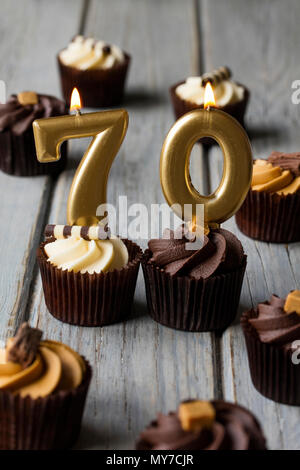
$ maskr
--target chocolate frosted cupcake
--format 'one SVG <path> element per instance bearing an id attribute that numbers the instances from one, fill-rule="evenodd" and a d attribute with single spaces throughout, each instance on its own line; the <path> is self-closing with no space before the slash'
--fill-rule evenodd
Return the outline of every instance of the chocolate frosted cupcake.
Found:
<path id="1" fill-rule="evenodd" d="M 46 304 L 49 311 L 55 318 L 67 323 L 83 326 L 102 326 L 126 320 L 131 312 L 136 283 L 142 251 L 136 244 L 130 241 L 111 236 L 100 227 L 60 226 L 51 225 L 46 227 L 46 235 L 52 237 L 40 245 L 37 254 L 42 280 Z"/>
<path id="2" fill-rule="evenodd" d="M 25 322 L 20 328 L 15 338 L 9 340 L 5 350 L 0 350 L 0 450 L 44 450 L 69 448 L 74 444 L 79 435 L 85 402 L 91 377 L 91 368 L 87 361 L 77 353 L 67 346 L 61 343 L 49 340 L 41 341 L 42 331 L 29 327 Z"/>
<path id="3" fill-rule="evenodd" d="M 177 412 L 170 412 L 167 416 L 159 413 L 156 421 L 153 422 L 142 432 L 136 445 L 136 450 L 266 450 L 266 442 L 261 428 L 257 420 L 249 411 L 242 407 L 234 404 L 223 401 L 213 401 L 209 402 L 194 400 L 190 400 L 180 404 L 179 408 Z"/>
<path id="4" fill-rule="evenodd" d="M 300 366 L 299 362 L 300 352 L 299 344 L 300 334 L 300 291 L 292 291 L 285 300 L 272 294 L 271 300 L 259 304 L 257 308 L 244 313 L 241 320 L 246 342 L 251 375 L 254 386 L 261 394 L 277 402 L 292 405 L 300 405 Z"/>
<path id="5" fill-rule="evenodd" d="M 84 107 L 106 107 L 120 104 L 122 102 L 126 78 L 130 60 L 130 56 L 124 52 L 117 46 L 113 45 L 109 45 L 102 41 L 97 41 L 92 38 L 85 38 L 82 36 L 76 36 L 67 47 L 60 52 L 57 57 L 61 80 L 62 93 L 67 103 L 70 102 L 71 94 L 74 87 L 78 87 Z"/>
<path id="6" fill-rule="evenodd" d="M 194 109 L 204 108 L 204 93 L 206 82 L 212 82 L 217 108 L 229 114 L 239 121 L 241 125 L 244 125 L 244 117 L 249 98 L 249 92 L 246 87 L 231 80 L 231 71 L 226 67 L 221 67 L 216 70 L 198 77 L 188 77 L 185 81 L 181 81 L 177 83 L 170 88 L 170 94 L 176 119 Z M 205 138 L 207 143 L 213 140 Z"/>
<path id="7" fill-rule="evenodd" d="M 5 104 L 0 104 L 0 169 L 4 172 L 12 175 L 21 176 L 32 176 L 50 174 L 56 174 L 64 170 L 67 160 L 67 144 L 63 143 L 61 147 L 61 159 L 57 162 L 49 164 L 43 164 L 37 161 L 32 125 L 35 119 L 62 115 L 67 114 L 67 109 L 64 102 L 54 97 L 33 92 L 24 92 L 17 95 L 12 95 Z"/>
<path id="8" fill-rule="evenodd" d="M 142 260 L 142 264 L 145 281 L 148 308 L 150 316 L 156 321 L 166 326 L 187 331 L 204 331 L 223 330 L 231 324 L 235 318 L 237 311 L 246 264 L 246 258 L 240 241 L 229 231 L 222 229 L 211 230 L 207 236 L 205 234 L 202 248 L 193 250 L 185 244 L 191 241 L 184 237 L 181 226 L 175 233 L 171 230 L 166 230 L 162 239 L 151 239 L 148 244 L 149 248 L 145 253 Z"/>
<path id="9" fill-rule="evenodd" d="M 271 242 L 286 243 L 300 241 L 300 153 L 293 153 L 287 154 L 279 152 L 274 152 L 265 160 L 255 160 L 253 167 L 253 176 L 251 188 L 242 206 L 236 214 L 236 222 L 241 231 L 248 236 L 262 241 Z"/>

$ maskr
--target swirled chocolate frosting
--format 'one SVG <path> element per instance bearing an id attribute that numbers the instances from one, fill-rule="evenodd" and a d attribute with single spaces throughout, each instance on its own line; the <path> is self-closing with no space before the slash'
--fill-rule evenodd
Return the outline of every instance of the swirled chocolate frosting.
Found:
<path id="1" fill-rule="evenodd" d="M 172 412 L 167 415 L 158 414 L 157 420 L 151 423 L 141 434 L 136 446 L 137 450 L 261 450 L 266 449 L 266 442 L 259 424 L 254 416 L 244 408 L 234 404 L 222 401 L 212 401 L 211 403 L 215 409 L 216 413 L 216 417 L 211 429 L 203 429 L 197 432 L 183 430 L 177 413 Z"/>
<path id="2" fill-rule="evenodd" d="M 300 315 L 295 312 L 290 313 L 286 313 L 284 309 L 285 299 L 280 298 L 273 294 L 270 301 L 258 304 L 257 311 L 258 314 L 257 318 L 250 318 L 249 320 L 250 324 L 254 327 L 261 341 L 265 343 L 269 343 L 278 345 L 288 349 L 292 349 L 292 342 L 300 338 Z"/>
<path id="3" fill-rule="evenodd" d="M 0 104 L 0 131 L 10 130 L 14 134 L 18 136 L 31 128 L 32 124 L 35 119 L 62 115 L 67 113 L 67 109 L 64 102 L 52 96 L 38 94 L 38 103 L 24 106 L 20 104 L 16 95 L 12 95 L 5 104 Z"/>
<path id="4" fill-rule="evenodd" d="M 243 248 L 239 240 L 230 231 L 222 229 L 211 230 L 207 237 L 205 234 L 202 248 L 194 250 L 186 250 L 186 243 L 191 242 L 183 234 L 183 228 L 179 227 L 175 232 L 169 229 L 165 230 L 162 239 L 152 239 L 147 243 L 152 254 L 150 261 L 161 267 L 168 273 L 172 275 L 183 276 L 188 276 L 197 279 L 205 279 L 211 276 L 233 270 L 240 266 L 244 256 Z"/>

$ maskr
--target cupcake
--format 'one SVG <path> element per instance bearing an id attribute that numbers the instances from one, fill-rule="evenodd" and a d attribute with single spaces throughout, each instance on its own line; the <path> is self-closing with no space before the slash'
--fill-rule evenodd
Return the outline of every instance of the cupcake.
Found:
<path id="1" fill-rule="evenodd" d="M 0 169 L 4 172 L 12 175 L 21 176 L 31 176 L 51 174 L 57 174 L 65 169 L 67 158 L 67 144 L 63 143 L 61 147 L 61 159 L 54 163 L 43 164 L 37 161 L 32 125 L 35 119 L 62 115 L 67 114 L 67 109 L 64 102 L 52 96 L 44 95 L 33 92 L 23 92 L 16 95 L 12 95 L 5 104 L 0 104 Z"/>
<path id="2" fill-rule="evenodd" d="M 300 153 L 293 153 L 287 154 L 279 152 L 274 152 L 265 160 L 255 160 L 253 167 L 253 176 L 251 188 L 242 206 L 236 214 L 236 222 L 241 231 L 246 235 L 255 239 L 268 242 L 286 243 L 300 241 Z"/>
<path id="3" fill-rule="evenodd" d="M 211 81 L 213 89 L 216 101 L 216 106 L 221 110 L 229 114 L 239 121 L 240 124 L 244 126 L 244 117 L 249 98 L 249 92 L 246 87 L 231 80 L 231 71 L 226 67 L 221 67 L 218 69 L 198 77 L 189 77 L 184 81 L 177 83 L 170 88 L 170 94 L 176 119 L 194 109 L 204 108 L 204 92 L 206 83 Z M 211 142 L 211 139 L 206 138 L 207 143 Z"/>
<path id="4" fill-rule="evenodd" d="M 185 237 L 183 228 L 179 227 L 175 232 L 169 229 L 165 230 L 162 239 L 153 239 L 149 241 L 148 247 L 142 259 L 142 266 L 145 280 L 148 309 L 150 316 L 156 321 L 166 326 L 187 331 L 210 331 L 223 330 L 234 321 L 237 311 L 246 264 L 246 256 L 239 240 L 230 232 L 224 229 L 218 229 L 210 230 L 209 234 L 204 236 L 203 248 L 192 250 L 186 246 L 187 242 L 193 243 Z"/>
<path id="5" fill-rule="evenodd" d="M 60 52 L 57 57 L 61 80 L 62 93 L 67 103 L 69 104 L 72 91 L 74 87 L 78 87 L 84 107 L 107 107 L 120 104 L 122 102 L 126 77 L 130 61 L 130 56 L 115 45 L 110 45 L 102 41 L 97 41 L 92 38 L 85 38 L 82 36 L 76 36 L 67 47 Z"/>
<path id="6" fill-rule="evenodd" d="M 235 450 L 266 450 L 266 442 L 261 428 L 257 420 L 249 411 L 242 407 L 235 404 L 223 401 L 211 401 L 190 400 L 180 403 L 177 412 L 171 412 L 167 415 L 159 413 L 156 421 L 154 421 L 142 432 L 136 445 L 136 450 Z"/>
<path id="7" fill-rule="evenodd" d="M 258 304 L 257 308 L 244 313 L 241 318 L 241 323 L 244 333 L 247 347 L 249 364 L 252 380 L 255 387 L 262 395 L 277 402 L 292 405 L 300 405 L 300 367 L 298 358 L 300 354 L 299 344 L 300 334 L 300 290 L 290 292 L 286 299 L 273 295 L 269 301 Z"/>
<path id="8" fill-rule="evenodd" d="M 93 226 L 89 227 L 48 225 L 45 232 L 48 239 L 38 247 L 37 258 L 41 274 L 46 305 L 49 311 L 54 317 L 63 322 L 83 326 L 102 326 L 126 320 L 130 314 L 132 307 L 134 294 L 142 251 L 139 246 L 129 240 L 123 240 L 103 231 L 102 226 Z"/>
<path id="9" fill-rule="evenodd" d="M 86 398 L 91 377 L 91 368 L 87 361 L 76 352 L 64 344 L 49 340 L 41 341 L 42 332 L 24 323 L 19 329 L 15 337 L 7 341 L 6 349 L 0 351 L 0 449 L 11 450 L 44 450 L 69 448 L 75 443 L 80 431 L 82 417 Z"/>

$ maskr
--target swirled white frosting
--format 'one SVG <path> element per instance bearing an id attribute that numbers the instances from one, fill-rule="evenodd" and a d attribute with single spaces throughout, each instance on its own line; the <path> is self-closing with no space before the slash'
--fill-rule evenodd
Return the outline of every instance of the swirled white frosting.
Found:
<path id="1" fill-rule="evenodd" d="M 237 102 L 242 100 L 244 96 L 244 88 L 241 86 L 230 80 L 223 80 L 213 86 L 214 94 L 216 101 L 218 107 L 223 107 L 229 104 L 233 104 Z M 176 94 L 182 99 L 200 105 L 204 105 L 204 93 L 205 87 L 202 86 L 202 77 L 189 77 L 183 84 L 179 85 L 176 89 Z"/>
<path id="2" fill-rule="evenodd" d="M 105 47 L 107 44 L 103 41 L 96 41 L 92 38 L 85 38 L 82 36 L 76 36 L 65 49 L 61 51 L 59 55 L 60 59 L 63 64 L 83 70 L 100 69 L 108 69 L 119 63 L 124 61 L 124 54 L 118 46 L 114 45 L 109 45 L 110 51 L 109 53 L 105 52 Z"/>
<path id="3" fill-rule="evenodd" d="M 115 236 L 106 240 L 88 241 L 79 237 L 73 236 L 65 239 L 58 239 L 45 245 L 44 249 L 50 263 L 63 270 L 85 273 L 87 272 L 90 274 L 111 271 L 115 269 L 120 269 L 128 263 L 128 251 L 123 241 Z"/>

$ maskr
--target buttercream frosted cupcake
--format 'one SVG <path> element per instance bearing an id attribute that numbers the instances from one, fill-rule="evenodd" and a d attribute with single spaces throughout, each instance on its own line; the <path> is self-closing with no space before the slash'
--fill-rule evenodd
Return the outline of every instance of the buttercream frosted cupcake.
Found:
<path id="1" fill-rule="evenodd" d="M 35 119 L 62 115 L 67 114 L 67 109 L 64 102 L 54 97 L 33 92 L 22 92 L 17 95 L 12 95 L 5 104 L 0 104 L 0 169 L 4 172 L 12 175 L 23 176 L 31 176 L 60 173 L 65 167 L 67 159 L 67 144 L 63 143 L 61 147 L 61 159 L 57 162 L 49 164 L 42 164 L 37 161 L 32 124 Z"/>
<path id="2" fill-rule="evenodd" d="M 15 337 L 8 341 L 5 349 L 0 351 L 0 449 L 13 450 L 28 450 L 61 449 L 70 447 L 75 443 L 80 431 L 82 416 L 91 376 L 91 369 L 87 361 L 76 352 L 64 344 L 54 341 L 47 340 L 41 341 L 42 332 L 24 323 L 19 329 Z"/>
<path id="3" fill-rule="evenodd" d="M 258 304 L 257 308 L 244 313 L 241 320 L 247 347 L 250 370 L 253 383 L 257 390 L 266 397 L 278 402 L 291 405 L 300 405 L 300 366 L 299 362 L 300 352 L 299 344 L 300 334 L 300 291 L 293 291 L 285 298 L 280 298 L 273 294 L 269 301 Z"/>
<path id="4" fill-rule="evenodd" d="M 45 236 L 51 237 L 38 248 L 37 257 L 41 273 L 46 304 L 51 314 L 58 319 L 64 322 L 84 326 L 101 326 L 123 321 L 130 315 L 142 251 L 138 246 L 129 240 L 123 240 L 104 231 L 101 226 L 86 227 L 74 226 L 59 226 L 51 225 L 46 227 Z"/>
<path id="5" fill-rule="evenodd" d="M 170 93 L 176 119 L 188 112 L 192 110 L 204 107 L 204 93 L 206 82 L 212 82 L 214 94 L 216 101 L 216 106 L 223 111 L 231 115 L 239 121 L 241 125 L 244 125 L 244 117 L 249 98 L 249 92 L 246 87 L 232 80 L 230 70 L 226 67 L 222 67 L 210 73 L 205 74 L 201 76 L 188 77 L 185 81 L 181 81 L 170 88 Z"/>
<path id="6" fill-rule="evenodd" d="M 232 323 L 236 316 L 246 264 L 246 256 L 239 240 L 230 232 L 224 229 L 210 230 L 209 234 L 204 236 L 204 242 L 202 248 L 194 250 L 186 248 L 186 243 L 190 242 L 184 235 L 181 226 L 175 233 L 169 229 L 165 231 L 162 239 L 151 239 L 148 244 L 149 249 L 145 252 L 142 261 L 149 313 L 154 320 L 167 326 L 188 331 L 202 331 L 223 330 Z"/>
<path id="7" fill-rule="evenodd" d="M 253 238 L 268 242 L 286 243 L 291 242 L 300 241 L 300 153 L 292 153 L 288 154 L 279 152 L 274 152 L 265 160 L 255 160 L 253 167 L 253 176 L 251 188 L 242 206 L 236 214 L 236 222 L 241 231 L 247 235 Z"/>
<path id="8" fill-rule="evenodd" d="M 266 450 L 266 441 L 259 423 L 256 419 L 249 411 L 242 407 L 225 401 L 210 401 L 190 400 L 181 403 L 176 412 L 171 412 L 167 415 L 159 413 L 156 421 L 154 421 L 142 432 L 136 445 L 137 450 Z"/>
<path id="9" fill-rule="evenodd" d="M 130 56 L 115 45 L 110 45 L 102 41 L 98 41 L 92 38 L 85 38 L 82 36 L 76 36 L 69 44 L 69 45 L 58 54 L 58 62 L 61 80 L 62 93 L 67 103 L 70 102 L 71 94 L 74 87 L 77 87 L 81 95 L 83 106 L 88 107 L 106 107 L 120 104 L 123 98 L 125 83 L 130 60 Z"/>

